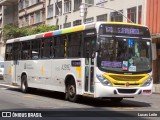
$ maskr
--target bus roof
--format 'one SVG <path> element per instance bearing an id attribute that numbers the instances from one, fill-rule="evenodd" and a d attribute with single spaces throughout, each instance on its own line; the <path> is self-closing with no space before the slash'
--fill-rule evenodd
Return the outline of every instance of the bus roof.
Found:
<path id="1" fill-rule="evenodd" d="M 138 24 L 131 23 L 119 22 L 95 22 L 87 24 L 86 24 L 73 27 L 63 29 L 52 31 L 47 32 L 38 34 L 34 34 L 34 35 L 27 36 L 16 38 L 11 39 L 7 40 L 6 44 L 7 43 L 11 43 L 21 41 L 25 41 L 35 39 L 41 38 L 50 37 L 58 35 L 65 34 L 69 33 L 76 32 L 84 30 L 92 29 L 96 27 L 97 25 L 104 24 L 117 24 L 126 25 L 141 26 L 146 27 L 146 26 Z"/>

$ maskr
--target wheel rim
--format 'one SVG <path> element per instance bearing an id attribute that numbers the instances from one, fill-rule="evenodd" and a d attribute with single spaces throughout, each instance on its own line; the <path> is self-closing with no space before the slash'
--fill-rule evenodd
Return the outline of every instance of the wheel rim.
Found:
<path id="1" fill-rule="evenodd" d="M 74 85 L 70 85 L 69 88 L 69 95 L 72 99 L 75 95 L 76 94 Z"/>

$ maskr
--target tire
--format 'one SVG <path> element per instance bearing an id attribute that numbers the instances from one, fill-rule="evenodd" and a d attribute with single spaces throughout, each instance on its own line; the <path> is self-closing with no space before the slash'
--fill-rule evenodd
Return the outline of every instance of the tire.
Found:
<path id="1" fill-rule="evenodd" d="M 27 93 L 28 92 L 28 88 L 27 77 L 26 75 L 23 75 L 21 81 L 21 90 L 23 93 Z"/>
<path id="2" fill-rule="evenodd" d="M 66 95 L 66 99 L 67 99 L 72 102 L 76 102 L 78 97 L 76 94 L 76 86 L 74 80 L 72 80 L 68 83 L 67 88 Z"/>
<path id="3" fill-rule="evenodd" d="M 111 98 L 111 102 L 118 103 L 122 101 L 124 99 L 122 98 Z"/>

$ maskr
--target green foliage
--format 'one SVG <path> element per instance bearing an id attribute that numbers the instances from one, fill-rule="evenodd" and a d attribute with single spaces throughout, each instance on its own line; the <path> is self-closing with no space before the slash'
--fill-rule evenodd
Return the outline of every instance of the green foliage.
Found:
<path id="1" fill-rule="evenodd" d="M 21 29 L 14 25 L 13 25 L 7 24 L 9 25 L 5 25 L 3 29 L 4 40 L 5 39 L 10 39 L 20 37 L 28 35 L 27 34 L 27 29 L 25 28 Z"/>
<path id="2" fill-rule="evenodd" d="M 56 26 L 51 26 L 44 24 L 40 24 L 39 26 L 31 28 L 28 33 L 28 35 L 31 35 L 41 33 L 51 31 L 56 30 L 59 28 Z"/>
<path id="3" fill-rule="evenodd" d="M 18 28 L 18 27 L 14 25 L 8 24 L 9 25 L 5 25 L 3 29 L 4 40 L 15 38 L 26 36 L 36 34 L 50 31 L 57 30 L 58 28 L 57 26 L 53 26 L 42 24 L 32 28 L 25 27 L 21 28 Z"/>

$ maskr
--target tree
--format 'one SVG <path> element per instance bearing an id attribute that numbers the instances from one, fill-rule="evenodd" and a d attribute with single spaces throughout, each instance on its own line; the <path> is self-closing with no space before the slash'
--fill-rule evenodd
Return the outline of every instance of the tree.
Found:
<path id="1" fill-rule="evenodd" d="M 5 42 L 8 38 L 9 39 L 25 36 L 28 35 L 27 30 L 26 28 L 21 28 L 21 29 L 14 25 L 10 24 L 6 25 L 5 25 L 3 29 L 3 35 Z"/>
<path id="2" fill-rule="evenodd" d="M 57 30 L 59 28 L 56 26 L 52 26 L 44 24 L 42 24 L 32 28 L 27 27 L 19 28 L 15 25 L 11 24 L 7 24 L 9 25 L 5 25 L 3 29 L 3 32 L 4 42 L 7 42 L 5 41 L 9 39 L 16 38 L 25 36 L 41 33 L 51 31 Z"/>
<path id="3" fill-rule="evenodd" d="M 36 27 L 31 28 L 28 33 L 28 35 L 31 35 L 45 32 L 57 30 L 59 28 L 56 26 L 52 26 L 44 24 L 41 24 Z"/>

